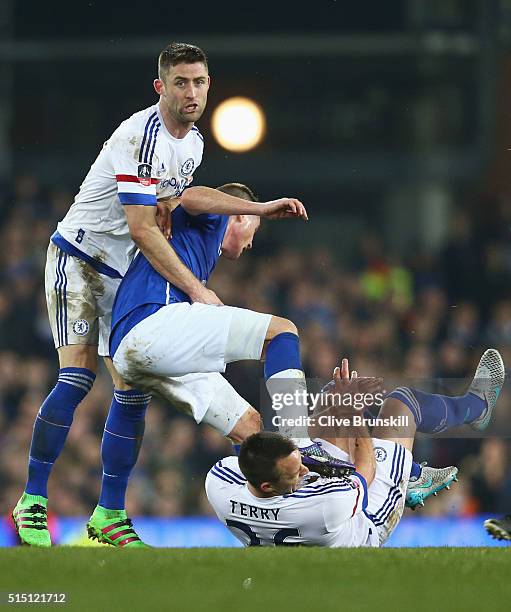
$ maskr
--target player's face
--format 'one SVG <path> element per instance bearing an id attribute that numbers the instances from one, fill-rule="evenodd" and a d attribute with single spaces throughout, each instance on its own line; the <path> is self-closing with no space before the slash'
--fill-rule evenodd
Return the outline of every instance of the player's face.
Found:
<path id="1" fill-rule="evenodd" d="M 299 450 L 294 450 L 289 456 L 282 458 L 277 461 L 277 466 L 280 476 L 278 481 L 270 483 L 274 495 L 282 495 L 292 493 L 298 489 L 303 478 L 309 471 L 307 467 L 302 464 L 301 457 Z"/>
<path id="2" fill-rule="evenodd" d="M 236 259 L 240 257 L 245 250 L 250 250 L 252 247 L 254 236 L 259 227 L 260 223 L 259 217 L 248 215 L 240 215 L 231 219 L 222 243 L 222 255 L 228 259 Z"/>
<path id="3" fill-rule="evenodd" d="M 171 67 L 164 76 L 162 80 L 156 79 L 155 87 L 161 98 L 161 104 L 175 121 L 181 124 L 187 124 L 195 122 L 201 117 L 206 105 L 210 81 L 206 66 L 201 62 L 190 64 L 183 63 Z"/>

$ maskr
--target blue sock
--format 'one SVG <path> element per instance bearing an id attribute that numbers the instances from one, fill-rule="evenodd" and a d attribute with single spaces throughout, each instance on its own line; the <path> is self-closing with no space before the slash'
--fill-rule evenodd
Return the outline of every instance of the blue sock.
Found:
<path id="1" fill-rule="evenodd" d="M 133 389 L 126 391 L 114 390 L 114 394 L 105 426 L 101 449 L 103 468 L 102 486 L 99 505 L 107 509 L 120 510 L 125 508 L 125 497 L 129 476 L 136 463 L 144 434 L 145 422 L 145 412 L 152 397 Z"/>
<path id="2" fill-rule="evenodd" d="M 60 369 L 57 383 L 42 405 L 35 420 L 29 456 L 28 477 L 25 489 L 26 493 L 48 497 L 47 488 L 48 479 L 52 468 L 63 447 L 73 420 L 74 412 L 79 403 L 84 399 L 92 387 L 95 379 L 95 374 L 88 369 L 70 367 Z"/>
<path id="3" fill-rule="evenodd" d="M 241 445 L 242 444 L 233 444 L 232 449 L 233 447 L 234 454 L 237 456 L 239 456 Z"/>
<path id="4" fill-rule="evenodd" d="M 406 387 L 399 387 L 390 393 L 388 397 L 394 397 L 407 405 L 413 415 L 418 431 L 425 433 L 436 433 L 445 431 L 450 428 L 471 422 L 480 416 L 487 406 L 485 401 L 472 393 L 468 393 L 463 396 L 452 397 L 444 395 L 432 394 Z"/>
<path id="5" fill-rule="evenodd" d="M 266 356 L 264 368 L 264 373 L 265 381 L 280 372 L 291 369 L 298 370 L 302 370 L 299 342 L 299 337 L 295 334 L 290 332 L 286 332 L 277 335 L 269 343 L 266 350 Z"/>
<path id="6" fill-rule="evenodd" d="M 422 470 L 422 468 L 419 464 L 414 461 L 412 461 L 412 463 L 410 473 L 410 478 L 416 478 L 420 477 Z"/>
<path id="7" fill-rule="evenodd" d="M 285 394 L 288 400 L 282 413 L 284 423 L 291 423 L 296 417 L 306 417 L 308 413 L 308 408 L 305 396 L 307 391 L 306 381 L 301 362 L 299 339 L 297 335 L 286 331 L 274 337 L 267 346 L 264 373 L 267 389 L 275 408 L 278 404 L 282 408 L 280 402 Z M 312 444 L 308 434 L 307 426 L 279 425 L 279 433 L 292 439 L 299 448 L 303 448 Z"/>

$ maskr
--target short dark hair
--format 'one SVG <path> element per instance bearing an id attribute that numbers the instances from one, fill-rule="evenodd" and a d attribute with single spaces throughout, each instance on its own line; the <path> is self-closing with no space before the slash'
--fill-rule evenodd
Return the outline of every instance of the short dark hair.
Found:
<path id="1" fill-rule="evenodd" d="M 208 64 L 206 54 L 198 47 L 190 44 L 178 42 L 171 42 L 168 46 L 163 49 L 159 55 L 158 60 L 158 72 L 159 78 L 163 80 L 163 76 L 171 67 L 182 63 L 191 64 L 199 62 L 203 63 L 207 70 Z"/>
<path id="2" fill-rule="evenodd" d="M 264 482 L 274 482 L 278 480 L 279 476 L 276 464 L 278 460 L 288 456 L 297 449 L 296 445 L 288 438 L 274 432 L 263 431 L 253 434 L 244 440 L 241 446 L 239 456 L 239 466 L 242 472 L 250 484 L 257 487 Z"/>
<path id="3" fill-rule="evenodd" d="M 255 202 L 260 201 L 253 191 L 247 186 L 241 183 L 231 182 L 218 187 L 216 189 L 226 194 L 250 201 Z"/>

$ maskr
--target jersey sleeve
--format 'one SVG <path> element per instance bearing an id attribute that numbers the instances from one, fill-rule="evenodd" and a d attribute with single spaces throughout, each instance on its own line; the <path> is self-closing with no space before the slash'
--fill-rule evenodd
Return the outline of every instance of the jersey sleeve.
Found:
<path id="1" fill-rule="evenodd" d="M 140 159 L 139 144 L 135 136 L 130 137 L 127 132 L 112 139 L 110 155 L 117 184 L 118 197 L 122 205 L 135 205 L 156 206 L 157 202 L 156 191 L 156 186 L 159 181 L 155 176 L 153 165 Z"/>
<path id="2" fill-rule="evenodd" d="M 368 500 L 367 495 L 367 486 L 365 478 L 356 472 L 351 477 L 342 480 L 344 484 L 337 487 L 337 490 L 333 487 L 323 495 L 322 509 L 326 529 L 330 532 L 336 531 L 342 523 L 346 522 L 358 513 L 362 512 L 366 509 Z"/>

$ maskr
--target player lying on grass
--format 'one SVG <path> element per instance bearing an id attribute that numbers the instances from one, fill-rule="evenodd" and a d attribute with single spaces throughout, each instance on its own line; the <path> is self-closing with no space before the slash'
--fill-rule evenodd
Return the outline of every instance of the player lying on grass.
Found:
<path id="1" fill-rule="evenodd" d="M 242 443 L 239 457 L 227 457 L 216 463 L 207 475 L 205 487 L 208 499 L 219 518 L 243 544 L 249 546 L 268 545 L 313 545 L 331 547 L 379 546 L 385 543 L 401 519 L 412 462 L 412 451 L 415 431 L 436 432 L 466 423 L 479 430 L 487 426 L 492 416 L 505 374 L 501 357 L 496 350 L 489 349 L 482 357 L 467 394 L 461 397 L 434 395 L 403 387 L 396 389 L 388 395 L 380 411 L 380 418 L 404 417 L 410 422 L 405 432 L 392 426 L 374 427 L 370 438 L 366 425 L 351 425 L 336 433 L 330 429 L 316 429 L 317 441 L 333 455 L 344 461 L 353 461 L 357 471 L 346 478 L 310 478 L 309 471 L 292 441 L 276 433 L 260 432 L 251 436 Z M 363 392 L 373 379 L 350 378 L 348 360 L 343 360 L 341 367 L 334 371 L 335 392 L 339 396 Z M 339 413 L 338 401 L 327 411 L 334 415 Z"/>

